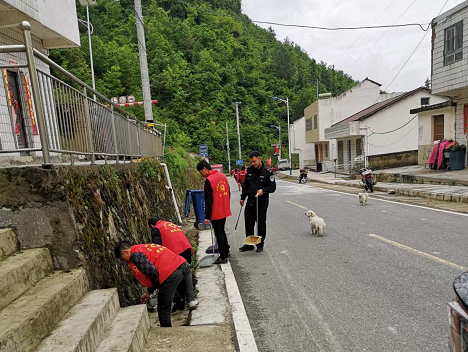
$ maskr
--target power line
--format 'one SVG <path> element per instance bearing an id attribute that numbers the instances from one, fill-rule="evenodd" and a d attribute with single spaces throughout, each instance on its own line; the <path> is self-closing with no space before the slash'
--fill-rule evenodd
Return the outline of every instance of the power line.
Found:
<path id="1" fill-rule="evenodd" d="M 384 90 L 385 92 L 389 87 L 394 81 L 402 71 L 406 65 L 410 60 L 421 44 L 429 32 L 427 31 L 424 35 L 421 40 L 408 58 L 400 69 L 391 81 Z M 449 0 L 446 0 L 443 6 L 436 17 L 439 16 L 445 7 Z"/>
<path id="2" fill-rule="evenodd" d="M 362 32 L 354 42 L 344 51 L 338 56 L 338 58 L 333 61 L 332 65 L 336 63 L 344 54 L 348 52 L 351 47 L 353 47 L 356 42 L 366 33 L 367 33 L 368 29 L 366 29 L 366 30 Z M 387 7 L 375 20 L 372 24 L 372 25 L 377 22 L 380 18 L 396 1 L 397 0 L 393 0 Z"/>
<path id="3" fill-rule="evenodd" d="M 399 142 L 403 139 L 414 130 L 417 126 L 415 126 L 412 128 L 405 134 L 397 140 L 386 144 L 384 145 L 377 145 L 370 143 L 368 144 L 376 147 L 386 147 L 395 144 Z"/>
<path id="4" fill-rule="evenodd" d="M 371 46 L 367 48 L 365 52 L 361 55 L 349 66 L 344 70 L 347 71 L 357 63 L 373 46 L 391 29 L 387 29 Z M 394 22 L 394 24 L 410 9 L 417 0 L 414 0 L 404 11 Z"/>
<path id="5" fill-rule="evenodd" d="M 401 129 L 407 125 L 411 122 L 417 117 L 418 117 L 418 114 L 417 114 L 411 118 L 408 122 L 401 126 L 393 130 L 384 132 L 374 132 L 374 131 L 368 136 L 370 136 L 374 134 L 381 135 L 392 133 L 396 131 Z"/>

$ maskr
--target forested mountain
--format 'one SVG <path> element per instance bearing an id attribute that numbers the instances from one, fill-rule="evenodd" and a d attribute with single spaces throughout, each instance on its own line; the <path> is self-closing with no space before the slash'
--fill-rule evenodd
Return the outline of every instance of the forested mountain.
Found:
<path id="1" fill-rule="evenodd" d="M 271 144 L 277 142 L 277 131 L 270 128 L 271 124 L 281 124 L 286 132 L 286 106 L 272 100 L 273 95 L 290 99 L 291 121 L 303 116 L 303 109 L 316 98 L 316 79 L 320 81 L 320 92 L 332 92 L 335 97 L 355 84 L 350 76 L 330 68 L 323 62 L 318 63 L 296 44 L 287 40 L 283 42 L 278 41 L 273 30 L 264 30 L 252 23 L 247 16 L 241 14 L 241 0 L 143 0 L 143 9 L 152 97 L 161 102 L 153 108 L 155 120 L 168 123 L 168 144 L 196 151 L 200 143 L 208 143 L 210 154 L 217 161 L 226 162 L 225 143 L 225 120 L 229 123 L 231 150 L 236 156 L 237 140 L 235 125 L 235 108 L 232 102 L 241 101 L 240 113 L 242 144 L 242 151 L 257 149 L 269 155 L 272 151 Z M 133 0 L 99 0 L 97 6 L 90 7 L 90 19 L 94 28 L 92 40 L 97 89 L 109 97 L 134 94 L 141 101 L 140 77 Z M 52 50 L 51 58 L 90 84 L 88 37 L 83 33 L 80 48 Z M 139 118 L 143 118 L 143 109 L 135 106 L 132 110 Z M 85 20 L 85 9 L 77 4 L 78 16 Z M 287 151 L 287 135 L 283 132 L 283 152 Z"/>

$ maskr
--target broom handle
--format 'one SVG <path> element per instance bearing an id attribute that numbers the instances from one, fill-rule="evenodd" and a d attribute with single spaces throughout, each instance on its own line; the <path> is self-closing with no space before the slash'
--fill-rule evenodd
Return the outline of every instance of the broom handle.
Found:
<path id="1" fill-rule="evenodd" d="M 258 212 L 258 194 L 256 197 L 256 235 L 258 238 L 259 234 L 259 229 L 258 225 L 259 227 L 258 220 L 259 217 Z"/>

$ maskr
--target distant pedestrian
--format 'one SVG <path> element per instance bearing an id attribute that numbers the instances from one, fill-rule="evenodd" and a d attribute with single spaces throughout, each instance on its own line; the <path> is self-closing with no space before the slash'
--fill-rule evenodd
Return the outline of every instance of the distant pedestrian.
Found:
<path id="1" fill-rule="evenodd" d="M 238 186 L 238 188 L 239 192 L 241 188 L 240 187 L 240 181 L 239 183 L 240 175 L 240 171 L 239 169 L 235 169 L 234 178 L 235 179 Z"/>
<path id="2" fill-rule="evenodd" d="M 179 226 L 170 222 L 161 220 L 157 218 L 150 218 L 148 221 L 148 225 L 151 230 L 152 243 L 161 245 L 169 249 L 176 254 L 180 255 L 183 258 L 190 264 L 192 259 L 193 251 L 192 245 L 191 245 L 183 231 Z M 174 305 L 172 312 L 185 309 L 185 294 L 186 290 L 185 285 L 185 281 L 182 281 L 179 285 L 175 296 L 174 297 Z"/>
<path id="3" fill-rule="evenodd" d="M 216 170 L 212 170 L 211 165 L 204 160 L 203 160 L 198 163 L 197 168 L 201 175 L 206 178 L 204 185 L 205 217 L 204 224 L 209 224 L 211 219 L 211 221 L 217 242 L 220 256 L 214 263 L 217 264 L 223 264 L 227 263 L 229 255 L 229 245 L 225 230 L 226 217 L 231 216 L 230 203 L 230 189 L 228 181 L 225 175 L 220 173 Z"/>
<path id="4" fill-rule="evenodd" d="M 115 257 L 127 262 L 135 277 L 148 290 L 140 297 L 140 301 L 145 304 L 148 302 L 151 293 L 158 289 L 158 301 L 157 310 L 161 327 L 171 327 L 171 308 L 175 292 L 180 282 L 185 281 L 186 293 L 189 309 L 196 309 L 199 302 L 195 299 L 190 266 L 182 257 L 174 253 L 166 247 L 156 244 L 146 244 L 132 245 L 127 241 L 120 241 L 115 247 Z"/>
<path id="5" fill-rule="evenodd" d="M 240 188 L 244 188 L 243 187 L 245 180 L 247 174 L 245 166 L 242 166 L 242 167 L 239 174 L 239 182 Z"/>
<path id="6" fill-rule="evenodd" d="M 255 224 L 257 220 L 257 207 L 256 202 L 258 199 L 258 235 L 262 237 L 261 243 L 257 245 L 257 252 L 263 251 L 266 234 L 266 225 L 267 211 L 269 203 L 269 194 L 275 192 L 276 188 L 275 177 L 265 166 L 262 160 L 261 154 L 257 151 L 252 151 L 249 155 L 249 159 L 251 166 L 247 169 L 247 173 L 242 191 L 240 203 L 242 207 L 247 198 L 246 206 L 244 213 L 246 237 L 255 235 Z M 252 250 L 254 246 L 244 245 L 238 249 L 242 252 Z"/>

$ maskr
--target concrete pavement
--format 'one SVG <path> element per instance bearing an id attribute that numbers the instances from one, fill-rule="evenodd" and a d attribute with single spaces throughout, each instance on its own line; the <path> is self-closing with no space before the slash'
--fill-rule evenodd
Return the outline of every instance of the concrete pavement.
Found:
<path id="1" fill-rule="evenodd" d="M 237 231 L 233 231 L 235 223 L 234 216 L 228 219 L 228 236 L 232 251 L 231 264 L 240 290 L 259 351 L 447 351 L 447 328 L 445 304 L 450 301 L 453 278 L 468 265 L 466 257 L 468 217 L 464 215 L 396 203 L 370 197 L 368 206 L 360 206 L 356 195 L 349 194 L 278 180 L 278 191 L 270 197 L 266 245 L 263 253 L 248 252 L 240 253 L 234 250 L 240 246 L 244 236 L 242 219 Z M 323 238 L 311 237 L 304 211 L 311 208 L 326 221 L 327 227 Z M 232 193 L 232 210 L 234 214 L 239 210 L 237 190 Z"/>

